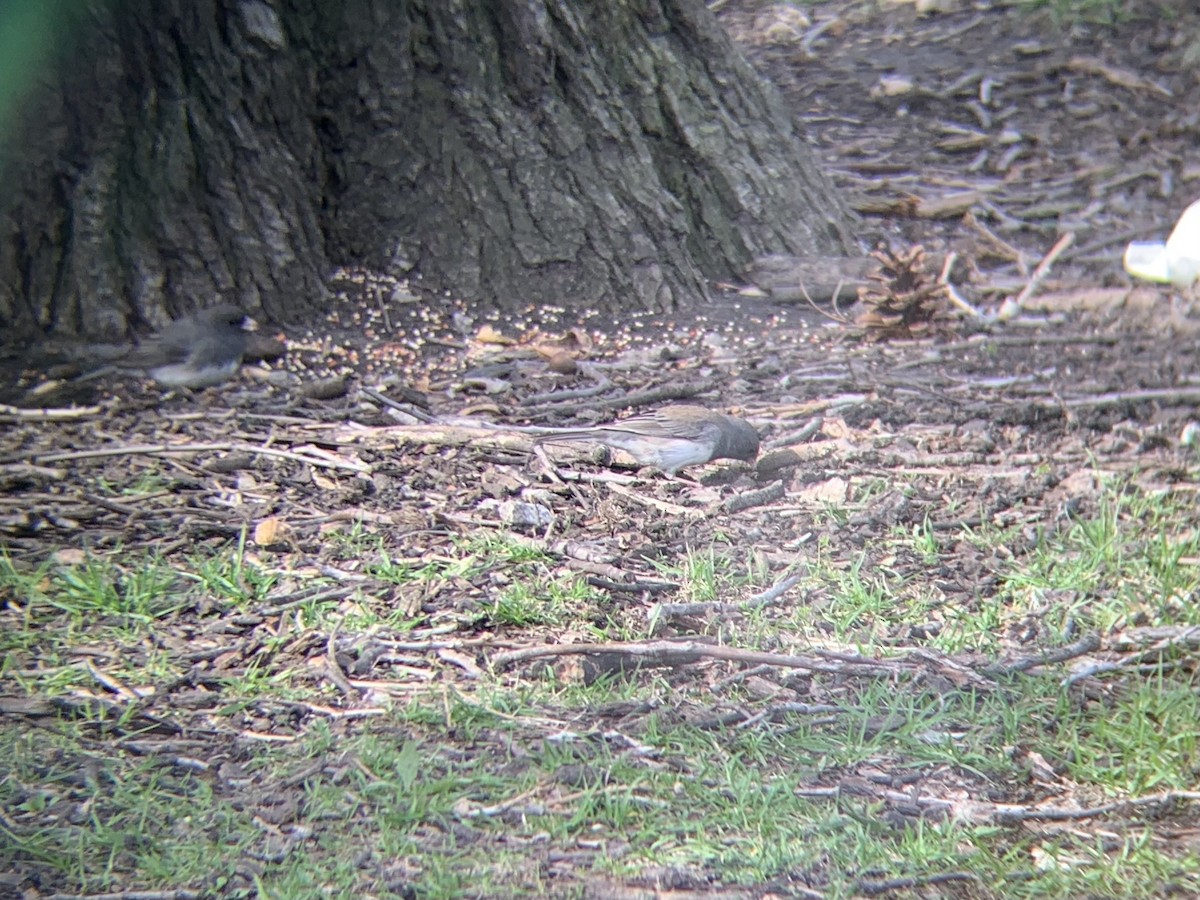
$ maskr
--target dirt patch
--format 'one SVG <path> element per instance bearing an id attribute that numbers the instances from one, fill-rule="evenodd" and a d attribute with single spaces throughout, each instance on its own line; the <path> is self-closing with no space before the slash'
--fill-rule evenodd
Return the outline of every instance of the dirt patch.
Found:
<path id="1" fill-rule="evenodd" d="M 722 20 L 765 74 L 781 88 L 812 141 L 862 210 L 920 210 L 949 195 L 975 194 L 977 219 L 1036 263 L 1059 233 L 1072 230 L 1078 239 L 1057 273 L 1062 285 L 1127 283 L 1119 263 L 1124 244 L 1131 236 L 1162 235 L 1199 192 L 1200 164 L 1195 148 L 1199 115 L 1187 100 L 1197 88 L 1197 11 L 1189 4 L 1153 4 L 1120 28 L 1057 23 L 1049 13 L 999 4 L 949 4 L 954 11 L 921 17 L 913 4 L 890 4 L 878 12 L 851 4 L 819 4 L 799 23 L 788 4 L 738 3 L 723 11 Z M 992 276 L 1025 277 L 1013 268 L 992 267 L 999 257 L 952 213 L 940 220 L 868 217 L 864 239 L 925 243 L 928 250 L 962 249 Z"/>

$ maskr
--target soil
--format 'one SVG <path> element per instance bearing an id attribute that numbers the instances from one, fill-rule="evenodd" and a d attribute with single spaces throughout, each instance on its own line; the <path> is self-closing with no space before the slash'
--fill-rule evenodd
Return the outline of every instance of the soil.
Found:
<path id="1" fill-rule="evenodd" d="M 355 684 L 401 696 L 435 678 L 469 695 L 478 671 L 504 649 L 585 641 L 583 629 L 498 626 L 487 617 L 493 585 L 483 576 L 415 594 L 373 577 L 330 536 L 360 526 L 377 533 L 394 560 L 453 556 L 455 539 L 480 532 L 511 529 L 613 593 L 612 619 L 638 629 L 662 595 L 655 563 L 716 542 L 738 547 L 774 582 L 815 548 L 844 567 L 881 567 L 930 585 L 944 610 L 968 615 L 996 592 L 995 561 L 969 543 L 950 544 L 935 568 L 914 554 L 895 555 L 891 533 L 927 527 L 946 535 L 971 522 L 1026 526 L 1005 554 L 1027 553 L 1039 531 L 1094 507 L 1102 473 L 1126 473 L 1150 486 L 1184 478 L 1188 460 L 1178 440 L 1200 399 L 1195 330 L 1186 300 L 1161 287 L 1131 285 L 1119 262 L 1126 241 L 1163 235 L 1200 191 L 1197 91 L 1200 13 L 1182 1 L 1120 26 L 1057 23 L 1049 13 L 997 2 L 951 3 L 949 12 L 919 16 L 912 5 L 835 2 L 803 8 L 745 0 L 720 5 L 721 21 L 794 109 L 806 137 L 864 216 L 863 248 L 923 246 L 932 258 L 955 254 L 954 290 L 978 315 L 959 316 L 918 341 L 865 333 L 830 308 L 779 302 L 750 282 L 714 287 L 714 302 L 670 317 L 646 316 L 618 332 L 564 311 L 530 310 L 527 321 L 490 321 L 374 274 L 344 272 L 339 303 L 319 329 L 289 332 L 287 364 L 247 366 L 238 385 L 196 396 L 161 396 L 148 385 L 96 385 L 85 406 L 59 419 L 9 411 L 0 444 L 0 536 L 18 566 L 147 548 L 182 562 L 248 536 L 247 561 L 279 575 L 274 588 L 248 611 L 192 594 L 145 646 L 123 648 L 124 655 L 174 653 L 187 673 L 98 739 L 136 748 L 205 760 L 213 784 L 280 830 L 303 817 L 303 779 L 257 784 L 242 768 L 257 746 L 246 735 L 298 736 L 323 716 L 340 735 L 366 726 L 309 704 L 263 703 L 217 718 L 225 682 L 251 667 L 297 671 L 341 709 L 369 703 Z M 581 480 L 557 479 L 532 451 L 528 434 L 494 425 L 574 425 L 676 399 L 742 414 L 763 432 L 764 452 L 756 465 L 714 464 L 676 479 L 550 452 Z M 410 611 L 404 632 L 281 635 L 289 609 L 331 591 Z M 711 661 L 674 670 L 680 716 L 711 713 L 710 686 L 739 667 Z M 1022 787 L 1009 798 L 958 775 L 905 786 L 922 796 L 978 791 L 994 802 L 1026 802 Z M 1011 660 L 1040 650 L 1044 633 L 1034 620 L 1005 636 Z M 897 647 L 915 647 L 945 624 L 941 613 L 888 635 Z M 1019 314 L 996 322 L 997 310 L 1033 282 Z M 1076 236 L 1042 276 L 1033 273 L 1066 232 Z M 141 481 L 157 486 L 133 499 L 105 487 Z M 555 877 L 587 879 L 587 863 L 561 863 Z M 705 627 L 685 618 L 664 633 L 678 638 Z M 832 529 L 823 514 L 832 503 L 845 512 L 844 525 Z M 34 866 L 25 874 L 44 891 L 57 885 Z M 31 716 L 45 714 L 37 699 L 12 697 Z M 319 574 L 336 585 L 313 592 L 304 581 Z M 572 712 L 574 730 L 606 727 Z M 628 712 L 620 729 L 636 735 L 640 714 Z M 90 647 L 91 661 L 103 670 L 107 650 Z M 17 597 L 0 616 L 20 620 Z M 32 655 L 11 665 L 31 670 L 41 663 Z"/>

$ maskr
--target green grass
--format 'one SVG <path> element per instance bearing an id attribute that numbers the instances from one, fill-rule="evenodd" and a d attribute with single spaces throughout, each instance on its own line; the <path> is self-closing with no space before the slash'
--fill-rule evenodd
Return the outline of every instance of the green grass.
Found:
<path id="1" fill-rule="evenodd" d="M 1009 611 L 1022 614 L 1038 608 L 1043 620 L 1057 626 L 1052 636 L 1056 640 L 1082 627 L 1108 631 L 1124 623 L 1155 624 L 1200 624 L 1200 608 L 1187 600 L 1200 586 L 1200 573 L 1195 565 L 1180 565 L 1180 560 L 1200 556 L 1200 534 L 1193 528 L 1190 500 L 1167 495 L 1147 496 L 1115 487 L 1102 496 L 1097 510 L 1086 518 L 1064 521 L 1052 532 L 1040 533 L 1033 553 L 1007 573 L 1000 601 Z"/>
<path id="2" fill-rule="evenodd" d="M 260 751 L 248 774 L 251 782 L 286 777 L 312 759 L 354 759 L 354 766 L 318 770 L 303 782 L 304 839 L 283 864 L 266 866 L 257 879 L 267 896 L 297 897 L 313 891 L 343 898 L 378 888 L 398 874 L 421 896 L 452 897 L 469 890 L 505 894 L 546 891 L 537 848 L 610 845 L 624 848 L 620 854 L 594 858 L 595 874 L 634 878 L 651 866 L 748 885 L 801 877 L 833 897 L 854 896 L 861 881 L 964 871 L 1005 897 L 1067 897 L 1088 889 L 1109 896 L 1151 895 L 1165 880 L 1194 887 L 1194 861 L 1167 858 L 1140 829 L 1099 847 L 1066 830 L 1055 838 L 1033 838 L 1019 829 L 971 826 L 916 818 L 900 829 L 884 820 L 870 801 L 850 794 L 831 802 L 805 799 L 798 794 L 857 760 L 934 754 L 914 730 L 866 738 L 860 719 L 821 737 L 821 729 L 801 728 L 781 733 L 706 731 L 651 720 L 640 740 L 657 755 L 629 754 L 621 743 L 585 737 L 553 742 L 500 716 L 470 737 L 476 753 L 464 757 L 456 720 L 440 731 L 427 721 L 409 735 L 402 715 L 337 742 L 320 723 L 298 746 Z M 0 797 L 17 814 L 42 813 L 53 800 L 89 806 L 85 822 L 22 837 L 6 851 L 68 873 L 101 891 L 119 871 L 133 867 L 148 883 L 206 885 L 216 889 L 231 882 L 245 855 L 270 855 L 285 844 L 255 825 L 254 791 L 233 798 L 216 796 L 205 778 L 137 760 L 106 758 L 90 784 L 72 781 L 77 765 L 68 735 L 54 740 L 62 767 L 48 772 L 27 741 L 17 737 Z M 659 757 L 687 762 L 684 770 L 656 763 Z M 915 770 L 946 763 L 912 761 Z M 38 789 L 13 790 L 21 781 Z"/>
<path id="3" fill-rule="evenodd" d="M 20 571 L 6 554 L 0 557 L 0 588 L 12 593 L 24 606 L 27 619 L 56 611 L 67 615 L 76 627 L 99 617 L 120 621 L 129 628 L 143 627 L 178 610 L 179 602 L 170 595 L 175 574 L 154 557 L 144 558 L 131 567 L 118 562 L 115 556 L 106 558 L 85 557 L 76 565 L 54 565 L 48 562 L 33 570 Z"/>
<path id="4" fill-rule="evenodd" d="M 6 722 L 0 730 L 4 777 L 0 782 L 0 805 L 9 812 L 0 847 L 0 865 L 8 870 L 18 857 L 35 869 L 56 870 L 87 890 L 103 890 L 118 873 L 135 866 L 147 881 L 219 886 L 223 871 L 230 871 L 241 849 L 261 840 L 261 833 L 245 815 L 238 815 L 229 804 L 216 801 L 206 779 L 173 769 L 168 761 L 92 752 L 93 740 L 87 737 L 88 725 L 62 722 L 53 730 L 23 731 Z M 41 828 L 15 829 L 10 826 L 29 817 L 47 823 Z"/>
<path id="5" fill-rule="evenodd" d="M 1112 25 L 1128 20 L 1132 14 L 1128 7 L 1126 0 L 1026 0 L 1027 5 L 1038 8 L 1049 8 L 1059 22 L 1066 24 L 1081 22 L 1096 24 Z"/>
<path id="6" fill-rule="evenodd" d="M 261 602 L 269 593 L 276 583 L 276 575 L 265 568 L 247 562 L 247 533 L 244 528 L 231 552 L 195 558 L 190 562 L 192 570 L 187 576 L 199 585 L 201 590 L 219 599 L 246 608 L 257 602 Z"/>
<path id="7" fill-rule="evenodd" d="M 316 663 L 333 628 L 352 647 L 379 634 L 405 637 L 385 599 L 369 593 L 291 610 L 288 628 L 246 625 L 255 640 L 236 666 L 212 673 L 194 763 L 187 752 L 131 752 L 152 736 L 141 703 L 78 707 L 30 726 L 13 716 L 0 723 L 0 868 L 42 871 L 77 890 L 189 888 L 279 898 L 404 893 L 425 897 L 579 894 L 596 879 L 676 879 L 681 885 L 806 885 L 831 898 L 854 897 L 891 878 L 968 877 L 936 888 L 947 896 L 1045 898 L 1186 895 L 1200 891 L 1200 858 L 1186 847 L 1155 838 L 1156 818 L 1192 820 L 1185 806 L 1026 827 L 979 814 L 990 802 L 1084 807 L 1193 787 L 1200 773 L 1200 687 L 1185 647 L 1091 679 L 1087 692 L 1066 681 L 1067 665 L 1013 675 L 974 688 L 938 677 L 864 678 L 780 670 L 760 674 L 781 693 L 769 697 L 736 666 L 708 663 L 583 679 L 570 658 L 503 672 L 439 677 L 387 699 L 369 697 L 346 705 L 378 707 L 375 716 L 346 720 L 304 711 L 343 703 Z M 1076 515 L 942 532 L 925 523 L 896 526 L 849 554 L 830 531 L 808 546 L 793 602 L 715 621 L 709 639 L 739 647 L 804 654 L 814 645 L 854 648 L 868 657 L 965 652 L 964 665 L 1062 646 L 1088 630 L 1112 635 L 1132 627 L 1197 624 L 1200 550 L 1192 497 L 1114 482 Z M 164 685 L 187 674 L 179 659 L 155 648 L 154 635 L 203 615 L 251 616 L 292 576 L 267 570 L 238 541 L 207 558 L 176 563 L 126 554 L 22 567 L 0 557 L 0 589 L 11 599 L 2 632 L 9 691 L 35 698 L 100 692 L 76 655 L 83 646 L 112 648 L 97 666 L 133 687 Z M 359 530 L 335 549 L 381 582 L 458 607 L 460 627 L 523 643 L 568 634 L 570 640 L 628 640 L 649 637 L 645 603 L 600 595 L 534 544 L 506 535 L 440 541 L 420 557 Z M 674 601 L 737 601 L 779 579 L 754 552 L 718 541 L 659 564 L 660 575 L 681 585 Z M 944 597 L 928 573 L 970 556 L 990 575 L 988 590 Z M 774 701 L 821 707 L 716 724 L 721 711 L 767 712 Z M 922 798 L 960 801 L 962 813 L 920 804 Z M 262 729 L 293 738 L 289 744 L 248 737 Z M 144 710 L 170 719 L 171 697 Z M 293 648 L 312 643 L 308 663 Z"/>
<path id="8" fill-rule="evenodd" d="M 1024 5 L 1037 9 L 1048 8 L 1058 22 L 1068 26 L 1077 22 L 1096 25 L 1122 25 L 1138 18 L 1155 17 L 1173 17 L 1175 13 L 1170 3 L 1147 3 L 1130 0 L 1021 0 Z"/>

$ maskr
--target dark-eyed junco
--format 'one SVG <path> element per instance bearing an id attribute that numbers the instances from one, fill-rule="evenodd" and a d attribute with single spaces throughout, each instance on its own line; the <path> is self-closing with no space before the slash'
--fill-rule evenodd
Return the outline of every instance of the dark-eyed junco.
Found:
<path id="1" fill-rule="evenodd" d="M 111 363 L 106 369 L 114 368 L 146 374 L 163 387 L 197 389 L 217 385 L 234 376 L 240 366 L 248 344 L 248 330 L 253 323 L 240 308 L 230 304 L 220 304 L 174 321 L 157 334 L 145 340 Z M 95 377 L 95 372 L 86 377 Z"/>
<path id="2" fill-rule="evenodd" d="M 742 419 L 712 411 L 700 406 L 679 404 L 665 407 L 649 413 L 634 416 L 606 425 L 580 429 L 569 429 L 539 436 L 535 441 L 543 443 L 583 440 L 594 441 L 626 451 L 641 465 L 658 467 L 672 476 L 682 467 L 724 458 L 748 461 L 756 458 L 760 443 L 759 435 L 749 423 Z"/>

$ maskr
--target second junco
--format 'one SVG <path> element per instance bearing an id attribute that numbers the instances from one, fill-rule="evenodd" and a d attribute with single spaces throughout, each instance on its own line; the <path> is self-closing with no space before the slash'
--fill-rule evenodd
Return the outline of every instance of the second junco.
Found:
<path id="1" fill-rule="evenodd" d="M 220 304 L 174 321 L 157 334 L 145 340 L 111 363 L 107 370 L 113 368 L 148 375 L 163 387 L 197 389 L 221 384 L 235 375 L 246 352 L 251 322 L 242 310 L 232 304 Z"/>
<path id="2" fill-rule="evenodd" d="M 539 436 L 538 443 L 590 440 L 626 451 L 641 465 L 657 467 L 672 476 L 682 467 L 724 458 L 747 461 L 755 459 L 761 439 L 755 429 L 743 419 L 715 412 L 700 406 L 680 404 L 664 407 L 649 413 L 634 416 L 605 425 L 579 429 L 569 429 Z"/>

